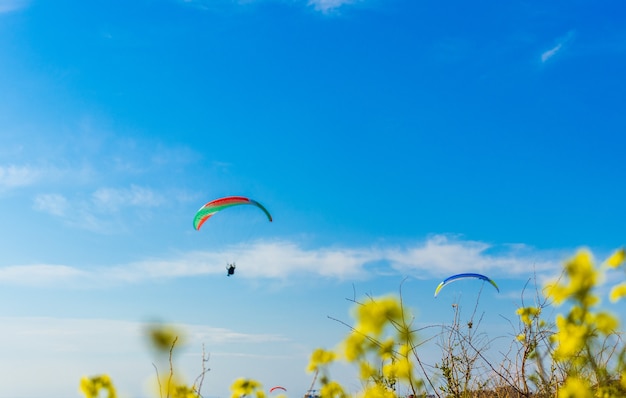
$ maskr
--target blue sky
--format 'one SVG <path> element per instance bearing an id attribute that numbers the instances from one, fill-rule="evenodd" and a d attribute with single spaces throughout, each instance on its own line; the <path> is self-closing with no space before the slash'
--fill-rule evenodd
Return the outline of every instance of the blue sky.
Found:
<path id="1" fill-rule="evenodd" d="M 154 360 L 141 335 L 147 322 L 176 323 L 189 334 L 179 360 L 191 380 L 197 374 L 203 343 L 211 356 L 204 395 L 226 397 L 231 381 L 240 376 L 256 377 L 266 386 L 285 385 L 293 397 L 304 393 L 313 377 L 304 371 L 312 348 L 336 345 L 347 329 L 327 316 L 350 321 L 350 298 L 401 291 L 422 325 L 452 322 L 452 302 L 478 303 L 489 329 L 504 337 L 512 332 L 502 316 L 512 319 L 524 284 L 536 271 L 541 281 L 558 273 L 560 263 L 584 245 L 601 258 L 625 243 L 625 221 L 626 44 L 625 5 L 619 1 L 532 1 L 488 2 L 392 0 L 194 0 L 80 1 L 0 0 L 0 320 L 0 397 L 78 397 L 78 379 L 85 374 L 111 373 L 123 396 L 146 397 Z M 191 227 L 194 213 L 205 202 L 226 195 L 245 195 L 264 203 L 275 219 L 270 225 L 254 208 L 235 208 L 212 219 L 198 232 Z M 435 300 L 431 295 L 440 280 L 456 272 L 483 272 L 499 281 L 500 295 L 479 283 L 457 282 Z M 238 263 L 236 276 L 227 279 L 224 267 L 230 260 Z M 437 347 L 426 347 L 429 363 L 437 363 Z M 350 385 L 351 370 L 338 369 Z"/>

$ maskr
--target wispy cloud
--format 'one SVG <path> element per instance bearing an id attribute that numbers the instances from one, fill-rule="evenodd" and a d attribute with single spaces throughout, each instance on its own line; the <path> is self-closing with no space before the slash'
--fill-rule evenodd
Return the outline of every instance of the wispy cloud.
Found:
<path id="1" fill-rule="evenodd" d="M 43 170 L 34 167 L 21 165 L 7 165 L 3 166 L 0 166 L 0 191 L 5 190 L 28 186 L 33 184 L 40 180 L 43 176 L 45 174 Z"/>
<path id="2" fill-rule="evenodd" d="M 97 374 L 103 371 L 109 372 L 126 396 L 149 396 L 153 391 L 155 366 L 161 371 L 167 371 L 167 363 L 163 363 L 147 349 L 145 332 L 148 323 L 132 320 L 106 319 L 102 318 L 86 319 L 63 317 L 0 317 L 0 352 L 4 353 L 0 370 L 11 378 L 10 383 L 3 382 L 3 396 L 18 396 L 26 389 L 28 396 L 62 397 L 75 395 L 77 382 L 84 374 Z M 280 334 L 262 333 L 249 333 L 227 328 L 214 327 L 209 324 L 175 323 L 175 327 L 182 332 L 184 343 L 176 346 L 176 365 L 181 374 L 194 374 L 198 372 L 202 347 L 206 345 L 211 360 L 209 364 L 211 371 L 209 377 L 213 380 L 235 380 L 252 355 L 276 373 L 274 365 L 280 362 L 270 362 L 278 353 L 291 352 L 284 344 L 290 340 Z M 204 396 L 225 396 L 221 391 L 222 387 L 211 386 L 207 383 Z M 33 374 L 37 374 L 37 383 L 32 383 Z M 52 370 L 62 368 L 62 375 Z M 266 356 L 268 346 L 274 348 Z M 305 369 L 298 369 L 299 373 Z"/>
<path id="3" fill-rule="evenodd" d="M 24 0 L 0 0 L 0 14 L 18 10 L 23 8 L 27 6 L 29 2 L 30 1 Z"/>
<path id="4" fill-rule="evenodd" d="M 121 354 L 131 352 L 138 352 L 144 348 L 137 343 L 145 338 L 145 332 L 152 323 L 146 322 L 107 319 L 71 318 L 39 317 L 0 317 L 0 321 L 5 325 L 0 332 L 0 340 L 11 344 L 0 343 L 3 352 L 24 349 L 31 352 L 51 351 L 57 353 L 77 353 L 92 352 L 93 354 L 110 353 L 113 346 L 116 353 Z M 214 347 L 221 344 L 242 343 L 258 344 L 287 341 L 285 337 L 277 334 L 245 333 L 230 329 L 198 324 L 175 324 L 176 328 L 184 332 L 185 340 L 190 344 L 196 346 L 206 343 Z M 35 349 L 32 345 L 37 342 L 41 342 L 39 349 Z"/>
<path id="5" fill-rule="evenodd" d="M 316 249 L 305 249 L 292 242 L 284 241 L 260 242 L 245 246 L 233 246 L 217 251 L 198 251 L 183 254 L 177 258 L 163 259 L 151 259 L 109 269 L 108 273 L 113 279 L 134 282 L 146 279 L 187 277 L 200 275 L 223 274 L 225 270 L 224 258 L 237 258 L 240 264 L 246 264 L 245 278 L 259 278 L 282 279 L 295 276 L 309 276 L 313 275 L 324 278 L 363 278 L 367 276 L 365 268 L 370 262 L 379 260 L 384 257 L 375 249 L 326 248 Z"/>
<path id="6" fill-rule="evenodd" d="M 107 233 L 123 227 L 124 221 L 130 218 L 115 218 L 111 216 L 129 209 L 137 211 L 145 215 L 146 211 L 163 205 L 167 203 L 165 196 L 153 189 L 134 185 L 128 187 L 118 188 L 98 188 L 89 195 L 70 198 L 58 193 L 48 193 L 36 195 L 33 201 L 33 209 L 61 218 L 68 225 L 78 228 L 98 233 Z M 172 195 L 174 200 L 183 201 L 188 200 L 184 194 Z"/>
<path id="7" fill-rule="evenodd" d="M 0 267 L 0 283 L 7 284 L 28 285 L 32 286 L 53 285 L 71 280 L 77 280 L 89 275 L 78 268 L 65 265 L 39 264 L 33 265 L 27 265 Z"/>
<path id="8" fill-rule="evenodd" d="M 533 269 L 540 271 L 553 270 L 560 260 L 557 254 L 549 252 L 540 252 L 524 245 L 502 245 L 498 246 L 485 242 L 455 239 L 444 235 L 435 235 L 424 242 L 410 247 L 393 249 L 386 251 L 386 256 L 394 268 L 406 273 L 416 272 L 431 276 L 443 276 L 458 272 L 468 272 L 466 271 L 496 273 L 502 275 L 513 275 L 526 274 Z"/>
<path id="9" fill-rule="evenodd" d="M 52 137 L 46 132 L 52 127 L 48 126 L 36 128 L 36 132 L 26 131 L 17 131 L 3 143 L 0 154 L 0 191 L 35 185 L 40 185 L 66 187 L 70 185 L 75 192 L 79 188 L 94 189 L 94 186 L 115 185 L 123 182 L 132 183 L 141 177 L 143 181 L 148 176 L 152 176 L 162 185 L 168 183 L 175 184 L 180 182 L 179 174 L 184 173 L 189 174 L 187 168 L 205 160 L 201 152 L 194 150 L 192 146 L 167 143 L 151 138 L 137 138 L 125 130 L 118 133 L 111 132 L 108 121 L 88 116 L 84 116 L 78 120 L 70 121 L 66 132 L 62 132 Z"/>
<path id="10" fill-rule="evenodd" d="M 574 36 L 574 30 L 568 32 L 565 36 L 558 39 L 556 45 L 550 49 L 546 51 L 541 54 L 541 62 L 544 63 L 551 59 L 563 50 L 572 40 Z"/>
<path id="11" fill-rule="evenodd" d="M 315 10 L 320 11 L 326 13 L 337 9 L 345 5 L 353 4 L 361 0 L 308 0 L 308 5 L 314 7 Z"/>
<path id="12" fill-rule="evenodd" d="M 63 195 L 57 194 L 42 194 L 35 197 L 34 202 L 34 206 L 35 210 L 36 210 L 51 214 L 55 216 L 62 216 L 66 215 L 66 212 L 69 207 L 67 199 Z"/>
<path id="13" fill-rule="evenodd" d="M 185 325 L 184 328 L 187 332 L 191 340 L 195 342 L 203 342 L 215 344 L 238 343 L 258 343 L 279 342 L 288 340 L 284 336 L 275 334 L 256 334 L 244 333 L 224 328 L 211 327 L 204 325 Z"/>
<path id="14" fill-rule="evenodd" d="M 394 273 L 413 276 L 417 278 L 442 277 L 459 272 L 483 272 L 498 277 L 526 277 L 530 272 L 552 273 L 559 269 L 562 257 L 559 253 L 534 250 L 523 245 L 494 246 L 485 242 L 463 240 L 438 234 L 424 241 L 404 246 L 382 247 L 330 248 L 306 249 L 292 241 L 257 242 L 247 246 L 234 246 L 218 251 L 199 251 L 183 253 L 174 257 L 149 259 L 131 263 L 84 270 L 63 265 L 35 266 L 16 266 L 0 268 L 0 282 L 14 284 L 30 284 L 34 281 L 44 281 L 52 274 L 51 282 L 60 279 L 77 282 L 77 286 L 92 286 L 102 284 L 139 283 L 146 280 L 191 277 L 201 275 L 224 274 L 224 258 L 237 258 L 240 264 L 246 264 L 245 272 L 238 274 L 238 278 L 264 278 L 282 280 L 300 277 L 334 278 L 338 280 L 371 278 L 384 273 Z"/>
<path id="15" fill-rule="evenodd" d="M 245 0 L 223 1 L 221 2 L 213 0 L 178 0 L 187 5 L 193 6 L 204 10 L 211 9 L 228 4 L 236 4 L 242 6 L 252 4 L 267 2 L 282 2 L 291 4 L 293 3 L 305 5 L 313 8 L 317 11 L 324 13 L 329 13 L 337 10 L 343 6 L 362 2 L 365 0 L 282 0 Z"/>
<path id="16" fill-rule="evenodd" d="M 79 183 L 83 183 L 93 177 L 93 173 L 92 168 L 80 166 L 71 167 L 67 165 L 52 164 L 45 162 L 39 162 L 30 164 L 0 164 L 0 193 L 31 187 L 51 186 L 57 184 L 64 184 L 71 183 L 75 185 Z"/>
<path id="17" fill-rule="evenodd" d="M 95 191 L 92 195 L 92 200 L 95 206 L 113 211 L 115 211 L 122 207 L 134 206 L 153 207 L 158 206 L 165 201 L 163 197 L 151 189 L 134 185 L 132 185 L 128 188 L 101 188 Z"/>

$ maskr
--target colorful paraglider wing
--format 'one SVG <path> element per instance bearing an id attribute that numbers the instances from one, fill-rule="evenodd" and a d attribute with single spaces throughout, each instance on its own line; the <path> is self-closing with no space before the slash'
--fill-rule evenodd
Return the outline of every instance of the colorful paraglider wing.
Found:
<path id="1" fill-rule="evenodd" d="M 231 196 L 214 200 L 204 205 L 196 212 L 193 223 L 195 229 L 199 230 L 202 225 L 212 216 L 223 209 L 239 205 L 252 205 L 257 207 L 265 213 L 271 223 L 272 217 L 266 208 L 259 203 L 251 199 L 240 196 Z"/>
<path id="2" fill-rule="evenodd" d="M 270 393 L 276 390 L 280 390 L 285 391 L 287 390 L 283 387 L 281 386 L 274 386 L 276 387 L 272 387 L 269 391 Z"/>
<path id="3" fill-rule="evenodd" d="M 488 282 L 495 287 L 499 293 L 499 288 L 495 282 L 491 279 L 484 275 L 475 273 L 462 273 L 460 274 L 454 275 L 447 278 L 438 285 L 433 296 L 437 297 L 438 294 L 443 287 L 452 282 L 456 281 L 460 279 L 469 278 L 477 278 Z"/>
<path id="4" fill-rule="evenodd" d="M 436 288 L 434 295 L 434 297 L 438 297 L 437 296 L 439 292 L 443 287 L 445 283 L 443 280 L 442 282 L 440 282 L 438 286 Z"/>

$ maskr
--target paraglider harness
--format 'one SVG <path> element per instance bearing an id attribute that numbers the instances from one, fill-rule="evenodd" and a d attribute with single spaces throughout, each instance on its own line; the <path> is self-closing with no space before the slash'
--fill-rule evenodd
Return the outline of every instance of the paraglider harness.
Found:
<path id="1" fill-rule="evenodd" d="M 228 264 L 226 268 L 227 270 L 227 276 L 235 275 L 234 274 L 236 266 L 233 262 L 232 264 Z"/>

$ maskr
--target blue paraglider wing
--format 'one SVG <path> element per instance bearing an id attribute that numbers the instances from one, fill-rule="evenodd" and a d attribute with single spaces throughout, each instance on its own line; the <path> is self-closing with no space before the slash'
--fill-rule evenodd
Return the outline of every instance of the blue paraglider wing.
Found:
<path id="1" fill-rule="evenodd" d="M 488 282 L 495 287 L 499 293 L 499 288 L 495 282 L 490 278 L 484 275 L 476 273 L 461 273 L 449 277 L 442 281 L 436 288 L 434 296 L 436 297 L 442 288 L 448 284 L 461 279 L 470 278 L 475 278 L 483 280 Z"/>

